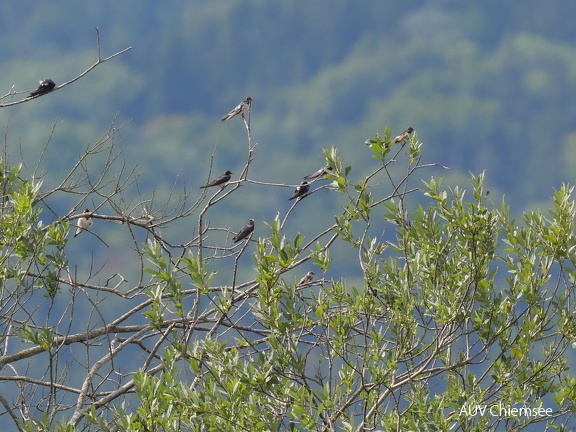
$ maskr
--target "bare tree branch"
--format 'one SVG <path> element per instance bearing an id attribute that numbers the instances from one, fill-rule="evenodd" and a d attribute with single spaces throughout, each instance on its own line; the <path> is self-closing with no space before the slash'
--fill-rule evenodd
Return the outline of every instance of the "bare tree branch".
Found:
<path id="1" fill-rule="evenodd" d="M 128 47 L 105 58 L 101 58 L 100 51 L 100 33 L 98 27 L 96 27 L 97 43 L 97 58 L 96 62 L 86 69 L 86 70 L 75 77 L 55 87 L 51 92 L 58 90 L 79 80 L 85 76 L 97 67 L 106 62 L 127 52 L 132 49 L 132 47 Z M 20 104 L 37 98 L 39 96 L 29 96 L 17 101 L 5 103 L 0 103 L 0 108 L 8 107 Z M 13 97 L 23 93 L 29 93 L 28 91 L 24 92 L 14 92 L 14 85 L 8 93 L 0 97 L 0 100 Z"/>

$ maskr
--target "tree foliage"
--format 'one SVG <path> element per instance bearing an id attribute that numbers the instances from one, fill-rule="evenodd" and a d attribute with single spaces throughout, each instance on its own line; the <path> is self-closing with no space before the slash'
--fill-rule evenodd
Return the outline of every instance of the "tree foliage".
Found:
<path id="1" fill-rule="evenodd" d="M 573 421 L 576 380 L 568 371 L 567 350 L 576 339 L 574 320 L 574 204 L 571 187 L 565 184 L 554 194 L 550 213 L 526 212 L 520 225 L 511 219 L 504 201 L 498 207 L 489 202 L 483 175 L 472 178 L 471 190 L 442 188 L 440 179 L 432 177 L 420 187 L 410 184 L 417 171 L 435 166 L 421 163 L 422 144 L 414 133 L 406 143 L 394 143 L 389 129 L 366 141 L 365 154 L 379 161 L 378 167 L 359 181 L 352 180 L 351 169 L 334 148 L 323 151 L 329 171 L 313 183 L 308 197 L 295 201 L 286 214 L 269 221 L 258 220 L 253 236 L 236 244 L 230 242 L 236 227 L 211 226 L 209 217 L 229 195 L 243 193 L 241 185 L 256 183 L 280 190 L 284 185 L 254 181 L 249 174 L 257 147 L 251 140 L 250 116 L 246 116 L 247 156 L 243 171 L 224 188 L 206 189 L 193 199 L 192 191 L 171 194 L 163 204 L 145 196 L 131 197 L 129 186 L 139 183 L 135 173 L 126 173 L 118 158 L 115 125 L 85 153 L 58 187 L 45 191 L 40 180 L 23 178 L 18 167 L 2 166 L 2 351 L 0 380 L 16 384 L 3 391 L 0 400 L 14 427 L 24 430 L 436 430 L 520 429 L 536 423 L 542 430 Z M 85 236 L 118 222 L 133 235 L 132 256 L 140 269 L 138 280 L 129 282 L 120 274 L 101 276 L 99 270 L 82 279 L 69 268 L 66 248 L 70 223 L 83 214 L 56 215 L 48 226 L 39 221 L 53 195 L 78 193 L 77 210 L 95 196 L 101 201 L 92 212 L 95 224 Z M 284 233 L 294 211 L 319 193 L 340 194 L 348 202 L 325 229 L 308 239 L 300 233 L 289 239 Z M 330 278 L 331 269 L 341 264 L 330 253 L 343 245 L 346 259 L 357 261 L 363 278 L 353 281 Z M 530 416 L 472 414 L 468 407 L 551 408 L 550 415 Z M 175 244 L 166 239 L 170 224 L 183 219 L 196 221 L 190 237 Z M 318 269 L 312 281 L 298 282 L 311 264 Z M 89 170 L 91 158 L 101 163 L 99 172 Z M 254 271 L 245 269 L 251 255 Z"/>
<path id="2" fill-rule="evenodd" d="M 56 187 L 44 186 L 39 169 L 28 177 L 4 155 L 1 167 L 0 215 L 1 380 L 0 401 L 6 421 L 16 430 L 120 430 L 124 431 L 227 430 L 265 431 L 272 430 L 432 430 L 559 429 L 574 422 L 576 379 L 569 371 L 569 351 L 576 340 L 576 326 L 573 321 L 576 272 L 573 187 L 564 184 L 553 195 L 549 212 L 526 212 L 519 223 L 512 219 L 506 203 L 493 204 L 486 189 L 484 174 L 472 177 L 469 191 L 461 187 L 443 188 L 440 178 L 430 177 L 420 185 L 418 175 L 439 165 L 422 163 L 423 144 L 414 133 L 405 141 L 393 139 L 389 127 L 356 150 L 378 164 L 359 180 L 335 147 L 323 150 L 327 171 L 312 182 L 308 195 L 293 201 L 286 213 L 264 221 L 253 208 L 257 229 L 243 241 L 232 243 L 244 220 L 231 227 L 211 222 L 225 201 L 248 193 L 243 186 L 254 185 L 282 194 L 290 185 L 256 180 L 251 176 L 259 146 L 252 140 L 251 111 L 243 118 L 247 147 L 243 169 L 223 187 L 194 190 L 176 188 L 160 197 L 142 192 L 138 186 L 147 179 L 120 159 L 115 120 L 99 140 L 88 146 Z M 86 269 L 73 266 L 68 244 L 93 235 L 107 247 L 99 232 L 115 229 L 128 233 L 132 243 L 123 253 L 129 265 L 125 272 L 111 273 L 93 260 Z M 291 226 L 296 211 L 305 212 L 307 203 L 322 194 L 344 199 L 339 213 L 325 217 L 324 227 L 308 237 Z M 94 225 L 75 240 L 69 238 L 70 226 L 89 202 Z M 71 211 L 61 215 L 52 203 L 62 196 L 77 198 Z M 332 278 L 334 269 L 348 267 L 354 261 L 361 277 Z M 190 226 L 187 238 L 171 239 L 170 229 L 180 222 Z M 313 266 L 316 271 L 313 279 L 301 279 Z"/>

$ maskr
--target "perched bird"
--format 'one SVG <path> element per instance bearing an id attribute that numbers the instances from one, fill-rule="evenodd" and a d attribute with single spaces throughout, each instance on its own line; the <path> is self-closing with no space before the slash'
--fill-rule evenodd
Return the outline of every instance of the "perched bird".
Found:
<path id="1" fill-rule="evenodd" d="M 412 127 L 408 127 L 403 133 L 397 136 L 393 139 L 391 143 L 394 144 L 399 143 L 403 143 L 409 139 L 410 135 L 414 130 Z M 385 145 L 387 146 L 390 144 L 388 143 Z"/>
<path id="2" fill-rule="evenodd" d="M 226 183 L 230 180 L 232 172 L 228 170 L 221 175 L 205 185 L 199 187 L 202 188 L 206 188 L 219 185 L 223 188 L 225 183 Z"/>
<path id="3" fill-rule="evenodd" d="M 77 222 L 77 229 L 75 234 L 74 237 L 78 236 L 82 231 L 86 230 L 92 226 L 93 222 L 89 209 L 85 209 L 82 217 L 79 218 Z"/>
<path id="4" fill-rule="evenodd" d="M 222 117 L 221 121 L 223 122 L 239 114 L 241 114 L 244 119 L 244 112 L 249 109 L 251 105 L 252 99 L 251 97 L 248 97 L 226 115 Z"/>
<path id="5" fill-rule="evenodd" d="M 314 271 L 310 271 L 298 282 L 297 286 L 305 285 L 306 284 L 312 281 L 314 275 Z"/>
<path id="6" fill-rule="evenodd" d="M 289 198 L 289 200 L 293 200 L 293 199 L 302 197 L 306 194 L 307 194 L 310 188 L 310 187 L 306 181 L 304 181 L 298 186 L 297 186 L 295 190 L 293 195 Z"/>
<path id="7" fill-rule="evenodd" d="M 40 81 L 39 82 L 39 87 L 34 91 L 30 93 L 30 96 L 40 96 L 46 94 L 50 92 L 54 89 L 56 85 L 55 85 L 54 81 L 48 78 L 46 78 Z"/>
<path id="8" fill-rule="evenodd" d="M 254 219 L 249 219 L 248 223 L 233 237 L 234 244 L 242 240 L 248 236 L 249 234 L 253 232 L 254 228 Z"/>
<path id="9" fill-rule="evenodd" d="M 322 177 L 332 171 L 334 169 L 330 166 L 326 165 L 326 166 L 311 174 L 304 177 L 302 177 L 306 180 L 315 179 L 321 177 Z"/>

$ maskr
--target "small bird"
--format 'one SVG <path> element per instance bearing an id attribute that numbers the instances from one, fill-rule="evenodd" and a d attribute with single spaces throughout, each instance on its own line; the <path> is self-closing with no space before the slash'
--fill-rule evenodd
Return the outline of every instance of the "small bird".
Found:
<path id="1" fill-rule="evenodd" d="M 306 181 L 304 181 L 298 186 L 297 186 L 295 190 L 293 195 L 288 200 L 292 200 L 296 198 L 300 198 L 307 194 L 310 188 L 310 187 Z"/>
<path id="2" fill-rule="evenodd" d="M 243 119 L 244 117 L 244 112 L 249 109 L 251 105 L 252 99 L 251 97 L 248 97 L 227 114 L 221 118 L 222 123 L 223 122 L 239 114 L 241 114 Z"/>
<path id="3" fill-rule="evenodd" d="M 305 285 L 306 284 L 312 281 L 314 274 L 314 272 L 312 271 L 308 271 L 305 276 L 298 282 L 297 286 Z"/>
<path id="4" fill-rule="evenodd" d="M 228 170 L 221 175 L 205 185 L 199 187 L 202 188 L 206 188 L 219 185 L 223 188 L 225 183 L 226 183 L 230 180 L 232 172 Z"/>
<path id="5" fill-rule="evenodd" d="M 332 171 L 333 169 L 331 166 L 327 165 L 326 166 L 311 174 L 304 177 L 302 177 L 306 180 L 314 179 L 317 178 L 322 177 Z"/>
<path id="6" fill-rule="evenodd" d="M 55 85 L 54 81 L 48 78 L 46 78 L 40 81 L 39 82 L 39 87 L 34 91 L 30 93 L 30 96 L 40 96 L 46 94 L 50 92 L 54 89 L 56 85 Z"/>
<path id="7" fill-rule="evenodd" d="M 249 234 L 253 232 L 254 228 L 254 219 L 249 219 L 248 223 L 233 237 L 234 244 L 242 240 L 248 236 Z"/>
<path id="8" fill-rule="evenodd" d="M 410 135 L 414 130 L 412 127 L 408 127 L 403 133 L 397 136 L 393 139 L 391 143 L 394 144 L 399 143 L 403 143 L 409 139 Z M 387 143 L 386 146 L 390 145 L 390 143 Z"/>
<path id="9" fill-rule="evenodd" d="M 78 236 L 82 231 L 86 230 L 92 226 L 93 222 L 89 209 L 85 209 L 82 217 L 79 218 L 77 222 L 77 229 L 75 234 L 74 237 Z"/>

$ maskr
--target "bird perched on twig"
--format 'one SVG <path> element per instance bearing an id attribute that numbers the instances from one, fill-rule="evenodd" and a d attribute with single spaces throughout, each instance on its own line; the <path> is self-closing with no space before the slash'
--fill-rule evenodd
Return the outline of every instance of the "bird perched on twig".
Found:
<path id="1" fill-rule="evenodd" d="M 298 186 L 297 186 L 295 190 L 293 195 L 288 199 L 292 200 L 296 198 L 301 198 L 307 194 L 310 188 L 310 187 L 306 181 L 304 181 Z"/>
<path id="2" fill-rule="evenodd" d="M 250 109 L 252 98 L 248 97 L 227 114 L 221 118 L 222 123 L 223 122 L 239 114 L 241 114 L 242 118 L 244 118 L 244 112 Z"/>
<path id="3" fill-rule="evenodd" d="M 228 170 L 221 175 L 205 185 L 199 187 L 202 188 L 206 188 L 219 185 L 220 185 L 222 189 L 229 180 L 230 180 L 232 172 Z"/>
<path id="4" fill-rule="evenodd" d="M 248 223 L 233 237 L 234 244 L 242 240 L 252 233 L 254 229 L 254 219 L 249 219 Z"/>
<path id="5" fill-rule="evenodd" d="M 317 178 L 322 177 L 327 174 L 333 170 L 333 168 L 328 165 L 326 165 L 326 166 L 311 174 L 303 177 L 306 180 L 316 179 Z"/>
<path id="6" fill-rule="evenodd" d="M 29 96 L 40 96 L 46 94 L 50 92 L 54 89 L 56 85 L 55 85 L 54 81 L 48 78 L 46 78 L 40 81 L 39 80 L 39 85 L 37 89 L 29 94 L 31 95 Z"/>
<path id="7" fill-rule="evenodd" d="M 395 137 L 391 142 L 391 144 L 402 143 L 403 143 L 409 139 L 410 135 L 415 130 L 411 127 L 408 127 L 403 133 Z M 390 145 L 390 143 L 387 143 L 386 146 Z"/>
<path id="8" fill-rule="evenodd" d="M 78 219 L 77 224 L 77 229 L 75 234 L 74 237 L 78 236 L 82 231 L 86 230 L 92 226 L 93 222 L 89 209 L 85 209 L 83 215 Z"/>
<path id="9" fill-rule="evenodd" d="M 298 282 L 297 286 L 305 285 L 305 284 L 309 283 L 313 280 L 314 272 L 312 271 L 308 271 L 305 276 Z"/>

